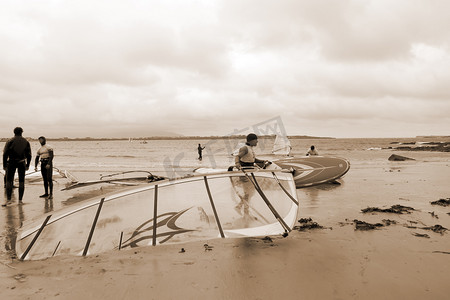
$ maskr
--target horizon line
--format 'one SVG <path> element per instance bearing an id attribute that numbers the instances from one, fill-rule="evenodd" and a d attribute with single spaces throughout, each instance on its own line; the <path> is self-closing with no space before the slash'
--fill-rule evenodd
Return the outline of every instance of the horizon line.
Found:
<path id="1" fill-rule="evenodd" d="M 61 141 L 80 140 L 159 140 L 190 139 L 228 139 L 245 138 L 247 135 L 239 135 L 205 136 L 187 136 L 182 135 L 178 136 L 159 136 L 137 137 L 55 137 L 46 137 L 47 140 Z M 297 139 L 361 139 L 365 138 L 382 139 L 409 138 L 450 138 L 450 135 L 419 135 L 415 136 L 395 137 L 338 137 L 319 136 L 297 135 L 287 135 L 288 138 Z M 272 138 L 276 136 L 276 134 L 272 134 L 268 135 L 259 135 L 260 138 Z M 38 140 L 38 138 L 24 137 L 28 140 Z M 0 141 L 6 141 L 12 137 L 6 138 L 2 137 Z"/>

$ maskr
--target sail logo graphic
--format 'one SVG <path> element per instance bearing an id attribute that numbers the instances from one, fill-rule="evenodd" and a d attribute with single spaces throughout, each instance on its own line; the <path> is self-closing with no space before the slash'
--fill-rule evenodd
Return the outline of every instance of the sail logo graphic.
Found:
<path id="1" fill-rule="evenodd" d="M 162 214 L 157 216 L 156 221 L 156 225 L 157 233 L 155 238 L 160 239 L 158 242 L 159 244 L 163 244 L 175 236 L 181 234 L 193 231 L 195 230 L 181 228 L 176 225 L 176 221 L 187 211 L 193 207 L 186 209 L 179 212 L 170 212 Z M 124 248 L 128 247 L 133 248 L 137 247 L 142 246 L 142 243 L 146 242 L 145 245 L 149 245 L 153 239 L 154 221 L 153 218 L 146 221 L 137 227 L 133 232 L 130 238 L 123 242 L 120 248 Z"/>

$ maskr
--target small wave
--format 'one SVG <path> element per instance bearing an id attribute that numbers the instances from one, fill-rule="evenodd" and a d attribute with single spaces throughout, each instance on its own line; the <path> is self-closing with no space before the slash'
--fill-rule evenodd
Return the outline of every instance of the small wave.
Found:
<path id="1" fill-rule="evenodd" d="M 126 155 L 107 155 L 104 157 L 117 158 L 135 158 L 138 156 Z"/>

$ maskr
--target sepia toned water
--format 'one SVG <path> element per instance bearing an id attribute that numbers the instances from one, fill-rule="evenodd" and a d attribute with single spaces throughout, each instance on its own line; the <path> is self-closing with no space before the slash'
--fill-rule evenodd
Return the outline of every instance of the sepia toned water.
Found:
<path id="1" fill-rule="evenodd" d="M 292 155 L 303 156 L 311 145 L 315 145 L 320 155 L 345 157 L 351 164 L 350 171 L 340 181 L 340 185 L 328 184 L 296 190 L 300 202 L 299 217 L 308 216 L 323 223 L 355 217 L 367 204 L 390 205 L 399 202 L 421 209 L 430 209 L 429 202 L 450 196 L 450 153 L 425 151 L 397 151 L 386 148 L 394 146 L 393 142 L 407 143 L 414 142 L 435 142 L 450 141 L 450 138 L 391 138 L 387 139 L 291 139 Z M 55 151 L 54 166 L 61 170 L 67 170 L 81 181 L 98 179 L 102 175 L 126 171 L 139 170 L 149 171 L 156 175 L 171 177 L 185 176 L 200 167 L 226 168 L 234 163 L 234 158 L 230 155 L 240 140 L 218 139 L 173 139 L 165 140 L 71 141 L 48 141 Z M 14 257 L 14 243 L 17 231 L 21 224 L 35 218 L 39 218 L 48 213 L 88 199 L 99 194 L 115 191 L 123 187 L 115 186 L 82 188 L 68 191 L 61 191 L 69 181 L 63 178 L 55 178 L 53 201 L 37 197 L 44 192 L 42 182 L 27 183 L 23 205 L 17 204 L 17 188 L 13 194 L 13 204 L 0 209 L 0 261 L 7 261 Z M 256 151 L 258 157 L 272 160 L 277 158 L 270 154 L 274 138 L 260 139 Z M 415 160 L 400 162 L 392 162 L 387 159 L 392 154 L 404 155 Z M 199 143 L 205 147 L 202 161 L 198 160 L 197 147 Z M 32 142 L 33 160 L 31 166 L 34 167 L 34 156 L 39 146 L 38 141 Z M 441 222 L 450 229 L 450 215 Z M 5 203 L 5 196 L 3 192 L 0 201 Z"/>
<path id="2" fill-rule="evenodd" d="M 80 172 L 90 172 L 94 173 L 113 172 L 127 170 L 148 170 L 157 174 L 169 176 L 175 170 L 176 175 L 182 175 L 198 167 L 212 167 L 223 168 L 233 164 L 234 158 L 230 155 L 240 140 L 207 139 L 191 140 L 181 140 L 151 140 L 145 141 L 135 140 L 131 142 L 127 140 L 111 141 L 50 141 L 49 143 L 55 150 L 54 166 L 64 170 L 68 170 L 75 173 Z M 344 157 L 352 161 L 364 161 L 368 164 L 386 163 L 386 154 L 395 153 L 388 149 L 378 150 L 380 148 L 386 148 L 393 146 L 392 142 L 403 142 L 401 143 L 428 141 L 445 141 L 445 139 L 404 138 L 400 139 L 392 138 L 388 139 L 290 139 L 293 149 L 291 154 L 295 156 L 304 156 L 311 145 L 315 145 L 320 155 L 328 155 Z M 406 152 L 401 153 L 396 151 L 399 155 L 413 156 L 421 160 L 434 161 L 440 161 L 448 159 L 448 153 L 430 152 Z M 255 151 L 259 156 L 270 158 L 274 139 L 260 139 Z M 207 146 L 203 152 L 203 161 L 197 160 L 197 145 Z M 39 143 L 35 140 L 32 144 L 33 157 L 39 146 Z"/>

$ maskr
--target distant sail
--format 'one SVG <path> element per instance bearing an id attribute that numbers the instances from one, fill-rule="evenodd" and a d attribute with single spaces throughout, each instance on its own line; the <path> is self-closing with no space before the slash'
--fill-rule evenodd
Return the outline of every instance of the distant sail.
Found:
<path id="1" fill-rule="evenodd" d="M 289 155 L 291 150 L 292 149 L 291 144 L 287 136 L 285 136 L 277 135 L 273 146 L 272 153 L 278 155 Z"/>

